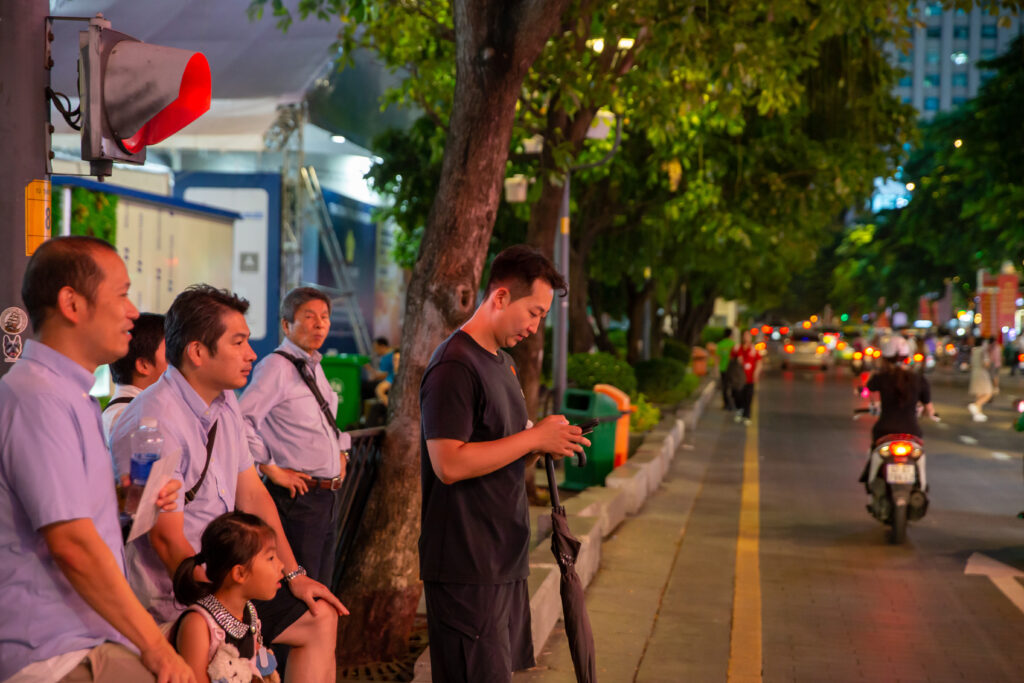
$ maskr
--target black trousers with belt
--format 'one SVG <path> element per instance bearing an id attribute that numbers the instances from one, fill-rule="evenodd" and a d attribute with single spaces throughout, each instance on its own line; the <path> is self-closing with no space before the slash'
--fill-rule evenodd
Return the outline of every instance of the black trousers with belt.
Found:
<path id="1" fill-rule="evenodd" d="M 267 488 L 277 508 L 285 535 L 299 564 L 306 569 L 307 575 L 330 588 L 335 560 L 334 552 L 337 541 L 340 510 L 340 491 L 310 487 L 306 494 L 297 494 L 293 499 L 288 489 L 267 481 Z"/>

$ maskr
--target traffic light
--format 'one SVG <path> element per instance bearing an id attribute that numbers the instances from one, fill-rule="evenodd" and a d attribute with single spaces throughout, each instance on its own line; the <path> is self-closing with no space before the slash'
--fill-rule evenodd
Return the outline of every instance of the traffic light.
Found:
<path id="1" fill-rule="evenodd" d="M 79 84 L 82 137 L 82 159 L 91 162 L 92 175 L 110 175 L 113 161 L 142 164 L 146 157 L 146 146 L 162 141 L 191 123 L 209 109 L 211 100 L 211 80 L 209 64 L 202 53 L 148 44 L 110 28 L 110 22 L 98 17 L 90 20 L 88 30 L 80 33 Z"/>

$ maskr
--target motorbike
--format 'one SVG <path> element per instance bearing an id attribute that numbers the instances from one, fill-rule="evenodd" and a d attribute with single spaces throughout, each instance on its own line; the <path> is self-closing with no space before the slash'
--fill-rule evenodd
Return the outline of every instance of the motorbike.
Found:
<path id="1" fill-rule="evenodd" d="M 871 498 L 866 507 L 869 513 L 880 522 L 891 527 L 889 537 L 891 543 L 900 544 L 905 541 L 908 522 L 920 520 L 926 513 L 929 503 L 927 494 L 926 459 L 922 438 L 907 434 L 891 434 L 879 438 L 873 445 L 868 466 L 866 487 Z M 858 409 L 855 413 L 855 419 L 861 413 L 871 412 L 871 409 Z"/>
<path id="2" fill-rule="evenodd" d="M 851 369 L 854 374 L 859 374 L 863 372 L 869 372 L 873 369 L 876 359 L 880 358 L 881 353 L 878 349 L 869 346 L 862 351 L 858 350 L 853 353 L 851 360 Z"/>

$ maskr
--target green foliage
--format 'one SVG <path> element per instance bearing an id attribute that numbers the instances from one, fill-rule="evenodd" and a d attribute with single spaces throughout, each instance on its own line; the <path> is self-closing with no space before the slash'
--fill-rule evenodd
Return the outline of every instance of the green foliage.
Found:
<path id="1" fill-rule="evenodd" d="M 871 221 L 848 229 L 836 249 L 839 259 L 833 283 L 834 303 L 839 306 L 874 310 L 881 296 L 914 311 L 919 296 L 944 291 L 947 284 L 953 284 L 954 295 L 970 297 L 978 268 L 997 270 L 1006 259 L 1019 267 L 1024 257 L 1024 184 L 1020 170 L 1024 167 L 1024 133 L 1019 112 L 1024 111 L 1024 39 L 1018 37 L 1004 55 L 980 65 L 983 70 L 996 70 L 993 76 L 982 85 L 976 98 L 921 125 L 921 140 L 904 166 L 899 181 L 913 184 L 912 199 L 903 209 L 879 212 Z"/>
<path id="2" fill-rule="evenodd" d="M 624 328 L 618 328 L 614 329 L 610 329 L 607 335 L 609 340 L 616 350 L 619 356 L 624 358 L 626 354 L 627 344 L 627 336 L 628 330 Z"/>
<path id="3" fill-rule="evenodd" d="M 672 358 L 656 358 L 638 362 L 634 367 L 636 375 L 638 390 L 642 392 L 655 402 L 666 404 L 677 403 L 685 398 L 689 394 L 683 382 L 688 373 L 687 365 L 679 360 Z"/>
<path id="4" fill-rule="evenodd" d="M 661 421 L 661 411 L 659 407 L 652 402 L 648 401 L 646 396 L 641 392 L 631 404 L 637 409 L 630 415 L 630 427 L 631 433 L 641 433 L 653 429 Z"/>
<path id="5" fill-rule="evenodd" d="M 567 364 L 567 377 L 569 382 L 582 389 L 592 389 L 594 385 L 600 383 L 609 384 L 632 396 L 636 394 L 637 388 L 637 379 L 633 369 L 629 364 L 607 353 L 591 353 L 569 354 Z"/>
<path id="6" fill-rule="evenodd" d="M 96 192 L 83 188 L 73 187 L 71 195 L 71 234 L 98 237 L 116 246 L 117 230 L 117 213 L 118 195 Z M 63 187 L 54 187 L 51 196 L 51 224 L 54 234 L 59 234 L 63 218 Z"/>
<path id="7" fill-rule="evenodd" d="M 717 343 L 721 340 L 725 330 L 725 327 L 715 326 L 706 326 L 701 333 L 701 343 L 705 345 L 709 343 Z"/>
<path id="8" fill-rule="evenodd" d="M 662 350 L 663 357 L 679 361 L 685 365 L 689 364 L 692 353 L 691 347 L 675 339 L 669 338 L 663 341 Z"/>

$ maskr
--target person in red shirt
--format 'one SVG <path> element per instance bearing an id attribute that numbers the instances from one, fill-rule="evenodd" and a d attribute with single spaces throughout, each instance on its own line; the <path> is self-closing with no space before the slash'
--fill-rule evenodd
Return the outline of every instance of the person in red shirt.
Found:
<path id="1" fill-rule="evenodd" d="M 756 349 L 753 343 L 751 333 L 746 329 L 742 334 L 740 345 L 731 351 L 730 358 L 736 358 L 741 364 L 745 374 L 745 383 L 743 387 L 735 391 L 734 401 L 738 409 L 735 419 L 736 423 L 742 420 L 748 426 L 751 422 L 751 407 L 753 399 L 755 385 L 759 378 L 762 366 L 761 359 L 761 352 Z"/>

